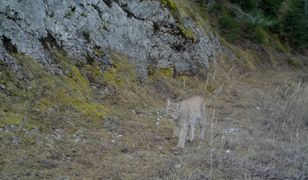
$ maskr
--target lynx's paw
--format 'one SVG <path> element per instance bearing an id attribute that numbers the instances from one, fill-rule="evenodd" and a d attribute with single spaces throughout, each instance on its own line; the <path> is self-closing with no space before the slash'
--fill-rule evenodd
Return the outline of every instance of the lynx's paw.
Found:
<path id="1" fill-rule="evenodd" d="M 179 155 L 183 152 L 184 148 L 180 147 L 173 147 L 172 149 L 172 153 L 175 155 Z"/>

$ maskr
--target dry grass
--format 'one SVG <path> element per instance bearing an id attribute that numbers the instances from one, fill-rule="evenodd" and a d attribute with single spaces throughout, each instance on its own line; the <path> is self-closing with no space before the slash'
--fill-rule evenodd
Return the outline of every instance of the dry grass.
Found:
<path id="1" fill-rule="evenodd" d="M 218 65 L 206 72 L 201 72 L 194 77 L 182 76 L 172 78 L 168 70 L 161 71 L 154 70 L 147 83 L 142 85 L 137 83 L 132 66 L 127 65 L 127 59 L 119 55 L 114 55 L 115 67 L 107 71 L 109 76 L 102 79 L 100 85 L 100 73 L 90 85 L 99 87 L 86 92 L 92 95 L 92 100 L 103 105 L 109 109 L 108 113 L 94 121 L 69 106 L 61 106 L 56 104 L 46 112 L 48 116 L 38 116 L 45 121 L 54 122 L 52 128 L 44 127 L 47 131 L 41 131 L 37 134 L 28 135 L 31 129 L 16 131 L 8 131 L 2 128 L 0 132 L 0 176 L 4 179 L 59 179 L 63 178 L 80 179 L 272 179 L 304 179 L 307 174 L 307 108 L 307 82 L 296 79 L 294 73 L 272 75 L 271 71 L 260 74 L 256 72 L 244 73 L 238 66 L 228 65 Z M 170 97 L 180 100 L 196 94 L 204 96 L 207 100 L 208 114 L 208 128 L 205 142 L 189 142 L 184 150 L 179 155 L 171 149 L 176 145 L 177 139 L 172 137 L 172 123 L 164 116 L 165 98 Z M 29 114 L 27 122 L 41 122 L 31 118 L 37 114 Z M 100 96 L 100 88 L 109 92 L 108 96 Z M 22 143 L 12 144 L 14 139 L 20 139 Z M 90 77 L 80 74 L 80 81 Z M 86 103 L 93 103 L 89 99 Z M 81 90 L 76 90 L 81 95 Z"/>

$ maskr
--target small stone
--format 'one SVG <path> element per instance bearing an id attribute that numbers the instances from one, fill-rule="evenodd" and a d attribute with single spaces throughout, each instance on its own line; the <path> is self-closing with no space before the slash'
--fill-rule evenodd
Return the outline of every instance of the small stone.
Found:
<path id="1" fill-rule="evenodd" d="M 58 166 L 56 164 L 50 161 L 46 160 L 43 160 L 40 162 L 41 164 L 44 168 L 49 169 L 55 168 Z"/>
<path id="2" fill-rule="evenodd" d="M 12 143 L 16 145 L 18 145 L 22 143 L 22 142 L 21 138 L 17 137 L 14 136 L 12 139 Z"/>
<path id="3" fill-rule="evenodd" d="M 82 142 L 82 139 L 78 137 L 77 138 L 76 137 L 74 141 L 77 142 L 75 143 Z"/>
<path id="4" fill-rule="evenodd" d="M 181 169 L 181 165 L 180 164 L 176 164 L 175 167 L 177 169 Z"/>
<path id="5" fill-rule="evenodd" d="M 104 119 L 103 126 L 105 128 L 109 131 L 116 131 L 114 130 L 118 129 L 119 123 L 118 124 L 119 120 L 118 117 L 108 117 Z"/>
<path id="6" fill-rule="evenodd" d="M 51 136 L 54 140 L 58 140 L 58 141 L 62 139 L 64 135 L 64 131 L 61 129 L 56 129 L 52 135 Z"/>
<path id="7" fill-rule="evenodd" d="M 60 177 L 56 179 L 58 180 L 69 180 L 70 178 L 66 176 L 60 176 Z"/>
<path id="8" fill-rule="evenodd" d="M 4 91 L 6 88 L 6 86 L 2 84 L 0 84 L 0 91 Z"/>
<path id="9" fill-rule="evenodd" d="M 39 136 L 40 132 L 38 128 L 35 128 L 29 131 L 25 130 L 25 134 L 29 137 L 31 137 L 35 136 L 35 137 Z"/>
<path id="10" fill-rule="evenodd" d="M 16 131 L 17 130 L 17 126 L 15 125 L 9 125 L 5 127 L 6 131 Z"/>

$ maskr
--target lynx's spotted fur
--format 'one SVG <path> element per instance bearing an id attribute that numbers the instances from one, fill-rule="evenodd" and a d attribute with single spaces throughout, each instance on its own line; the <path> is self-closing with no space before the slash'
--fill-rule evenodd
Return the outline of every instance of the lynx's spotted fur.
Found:
<path id="1" fill-rule="evenodd" d="M 194 139 L 195 129 L 195 125 L 199 125 L 200 126 L 200 130 L 199 139 L 202 140 L 204 139 L 205 130 L 206 116 L 205 102 L 203 98 L 199 96 L 195 96 L 193 97 L 185 100 L 181 102 L 173 103 L 172 103 L 168 98 L 166 107 L 166 111 L 170 118 L 174 120 L 175 124 L 174 129 L 174 135 L 179 138 L 178 142 L 177 147 L 183 148 L 187 138 L 190 142 Z"/>

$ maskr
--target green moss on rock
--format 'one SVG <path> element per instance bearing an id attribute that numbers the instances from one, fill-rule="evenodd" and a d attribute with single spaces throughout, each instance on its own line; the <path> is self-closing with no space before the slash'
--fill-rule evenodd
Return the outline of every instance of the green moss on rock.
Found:
<path id="1" fill-rule="evenodd" d="M 178 27 L 181 34 L 184 38 L 193 42 L 194 43 L 197 41 L 197 37 L 196 36 L 192 30 L 184 27 L 185 26 L 179 25 Z"/>
<path id="2" fill-rule="evenodd" d="M 174 1 L 172 0 L 161 0 L 161 3 L 164 5 L 169 6 L 167 7 L 171 10 L 177 10 L 177 7 Z"/>

